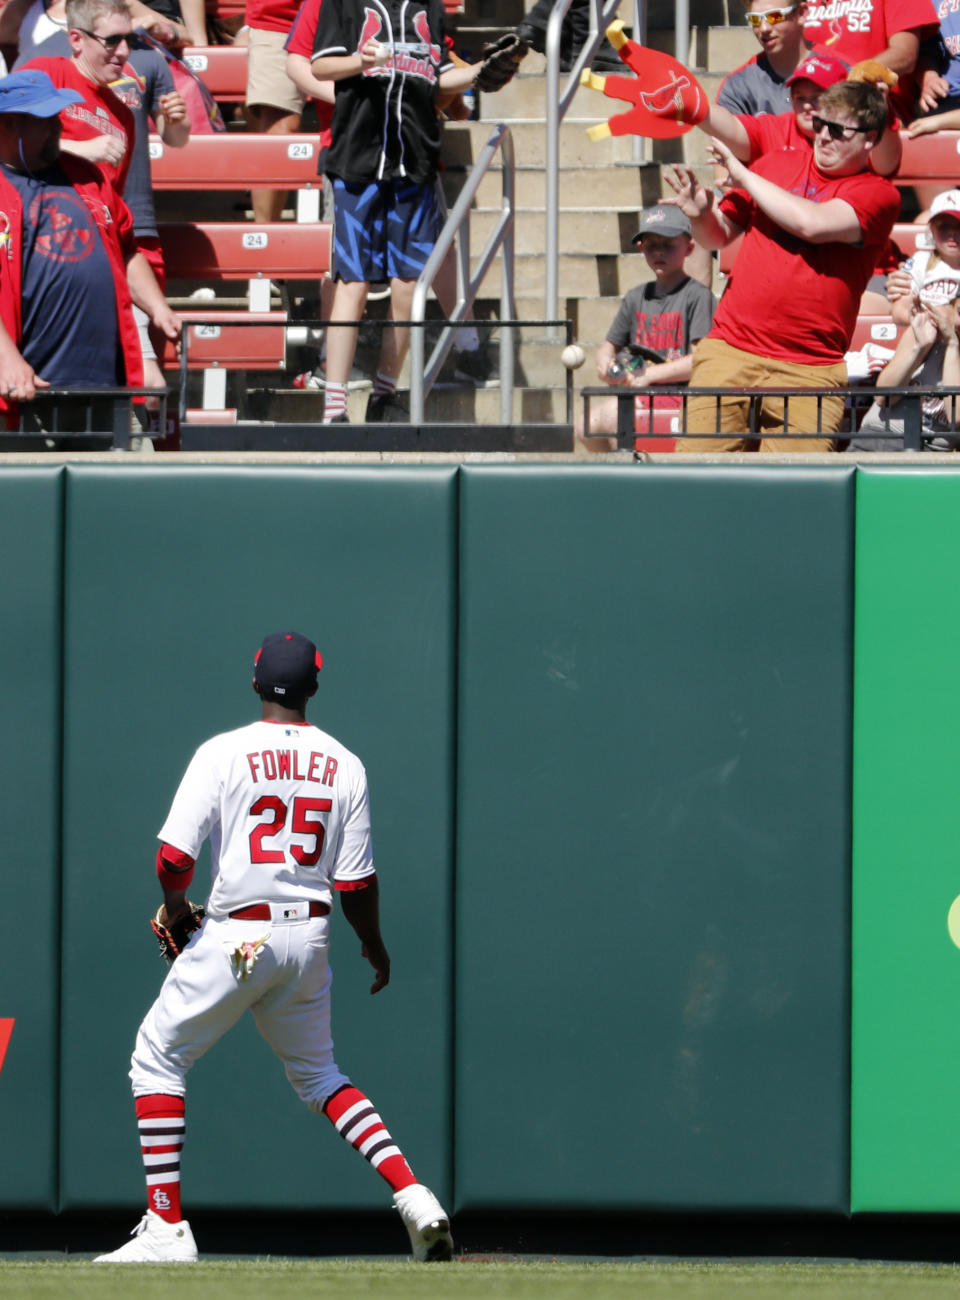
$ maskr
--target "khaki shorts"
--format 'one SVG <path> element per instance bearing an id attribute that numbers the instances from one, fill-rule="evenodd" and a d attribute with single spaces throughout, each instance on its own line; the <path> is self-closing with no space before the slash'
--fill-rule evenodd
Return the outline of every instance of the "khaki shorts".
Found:
<path id="1" fill-rule="evenodd" d="M 835 450 L 833 435 L 840 429 L 846 400 L 841 396 L 823 398 L 818 423 L 817 398 L 791 397 L 785 419 L 785 398 L 770 396 L 754 399 L 758 433 L 748 438 L 751 398 L 743 396 L 687 398 L 687 434 L 722 433 L 731 437 L 678 438 L 676 451 L 702 453 L 757 450 L 776 453 L 828 451 Z M 848 381 L 845 361 L 820 367 L 753 355 L 715 338 L 703 338 L 694 349 L 690 388 L 750 387 L 817 388 L 844 387 Z M 813 438 L 780 438 L 785 426 L 788 433 L 813 433 Z"/>
<path id="2" fill-rule="evenodd" d="M 291 114 L 302 114 L 306 99 L 290 79 L 286 71 L 286 52 L 284 48 L 288 33 L 277 32 L 253 28 L 248 32 L 248 73 L 246 103 L 252 106 L 269 106 Z"/>

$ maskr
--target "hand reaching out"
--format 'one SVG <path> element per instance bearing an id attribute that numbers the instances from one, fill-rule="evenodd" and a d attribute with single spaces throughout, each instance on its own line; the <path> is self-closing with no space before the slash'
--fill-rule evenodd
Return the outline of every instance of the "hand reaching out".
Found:
<path id="1" fill-rule="evenodd" d="M 714 191 L 703 186 L 692 168 L 679 165 L 674 165 L 672 173 L 665 172 L 665 180 L 676 196 L 673 200 L 664 200 L 673 203 L 693 221 L 703 217 L 712 210 L 714 202 Z"/>

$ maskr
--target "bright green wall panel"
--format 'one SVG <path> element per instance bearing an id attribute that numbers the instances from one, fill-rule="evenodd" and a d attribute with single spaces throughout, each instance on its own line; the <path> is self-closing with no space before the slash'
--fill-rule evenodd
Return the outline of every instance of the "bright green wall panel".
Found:
<path id="1" fill-rule="evenodd" d="M 469 467 L 462 472 L 456 1011 L 456 1188 L 459 1207 L 845 1211 L 848 1192 L 848 1052 L 849 796 L 853 475 L 848 468 L 757 467 L 531 468 Z"/>
<path id="2" fill-rule="evenodd" d="M 154 871 L 155 839 L 183 770 L 200 740 L 260 715 L 250 684 L 253 656 L 265 632 L 292 626 L 315 638 L 325 658 L 310 716 L 362 756 L 369 776 L 385 939 L 394 963 L 391 986 L 371 999 L 371 972 L 342 916 L 333 922 L 334 1032 L 338 1062 L 373 1099 L 420 1176 L 447 1195 L 449 1151 L 450 898 L 452 866 L 455 471 L 439 469 L 116 468 L 70 467 L 67 500 L 65 764 L 66 799 L 63 1078 L 63 1203 L 67 1208 L 143 1204 L 142 1176 L 127 1070 L 136 1030 L 165 974 L 146 921 L 160 900 Z M 378 1176 L 296 1097 L 249 1018 L 199 1062 L 188 1078 L 184 1207 L 383 1207 L 390 1197 Z M 108 936 L 98 953 L 89 941 L 93 934 Z"/>
<path id="3" fill-rule="evenodd" d="M 60 629 L 62 574 L 62 470 L 4 468 L 0 478 L 0 553 L 5 558 L 0 573 L 0 657 L 4 666 L 0 779 L 4 794 L 0 842 L 3 846 L 3 904 L 0 908 L 0 1019 L 15 1021 L 0 1079 L 0 1208 L 7 1211 L 48 1211 L 56 1208 L 58 1067 L 60 751 Z"/>
<path id="4" fill-rule="evenodd" d="M 952 656 L 960 642 L 960 610 L 956 566 L 960 521 L 960 474 L 946 467 L 933 472 L 903 468 L 862 472 L 858 475 L 853 845 L 852 1209 L 876 1211 L 960 1211 L 956 1123 L 960 1052 L 960 953 L 947 931 L 950 908 L 960 893 L 960 822 L 952 779 L 960 764 L 960 703 L 953 688 Z"/>

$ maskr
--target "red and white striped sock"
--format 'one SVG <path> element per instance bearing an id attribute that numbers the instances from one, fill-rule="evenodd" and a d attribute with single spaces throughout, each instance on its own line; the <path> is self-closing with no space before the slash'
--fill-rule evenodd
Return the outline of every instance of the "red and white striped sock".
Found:
<path id="1" fill-rule="evenodd" d="M 324 1112 L 342 1137 L 356 1149 L 386 1181 L 394 1192 L 404 1189 L 417 1181 L 401 1151 L 396 1145 L 370 1100 L 352 1085 L 344 1085 L 325 1103 Z"/>
<path id="2" fill-rule="evenodd" d="M 180 1164 L 185 1135 L 185 1105 L 184 1098 L 172 1095 L 154 1094 L 135 1098 L 142 1155 L 145 1167 L 148 1205 L 160 1218 L 172 1223 L 179 1223 L 182 1218 L 180 1194 Z"/>
<path id="3" fill-rule="evenodd" d="M 373 396 L 394 396 L 397 391 L 397 379 L 385 374 L 378 370 L 375 377 L 373 387 Z"/>
<path id="4" fill-rule="evenodd" d="M 329 423 L 338 416 L 346 413 L 347 405 L 347 388 L 345 384 L 333 383 L 328 381 L 326 385 L 323 418 L 323 423 Z"/>

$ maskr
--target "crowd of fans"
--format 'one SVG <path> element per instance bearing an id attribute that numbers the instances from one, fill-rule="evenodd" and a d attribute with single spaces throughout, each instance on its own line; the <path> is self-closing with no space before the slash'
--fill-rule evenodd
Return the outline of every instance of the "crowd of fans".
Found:
<path id="1" fill-rule="evenodd" d="M 904 138 L 960 127 L 960 20 L 946 0 L 885 0 L 766 7 L 767 0 L 742 0 L 761 52 L 724 79 L 704 121 L 717 183 L 705 186 L 693 168 L 674 168 L 663 201 L 645 212 L 635 239 L 654 277 L 627 294 L 596 357 L 597 375 L 606 383 L 645 391 L 636 403 L 638 427 L 651 416 L 650 390 L 689 382 L 693 388 L 843 388 L 857 371 L 848 352 L 859 314 L 889 311 L 904 330 L 896 349 L 871 353 L 865 374 L 880 389 L 955 383 L 960 285 L 960 192 L 918 192 L 921 252 L 907 260 L 890 240 L 901 202 L 895 184 Z M 13 74 L 0 83 L 1 179 L 18 216 L 5 211 L 0 286 L 0 403 L 28 401 L 40 386 L 99 387 L 115 382 L 162 384 L 156 349 L 163 337 L 175 338 L 179 322 L 163 301 L 164 273 L 151 195 L 147 135 L 151 124 L 172 148 L 190 140 L 190 116 L 162 49 L 211 39 L 202 0 L 9 0 L 0 11 L 0 43 L 17 54 Z M 444 30 L 442 0 L 248 0 L 244 21 L 225 37 L 248 44 L 247 120 L 256 132 L 297 132 L 306 102 L 315 101 L 321 135 L 327 219 L 335 212 L 331 278 L 325 287 L 326 353 L 311 381 L 325 388 L 324 421 L 344 422 L 360 319 L 372 284 L 390 285 L 391 314 L 367 408 L 367 420 L 406 420 L 396 389 L 407 347 L 412 289 L 435 244 L 445 215 L 437 177 L 443 116 L 463 116 L 461 93 L 473 84 L 479 65 L 456 58 Z M 784 400 L 731 395 L 689 399 L 682 450 L 834 449 L 850 418 L 842 396 Z M 696 276 L 704 254 L 739 242 L 720 303 Z M 902 401 L 879 394 L 852 446 L 871 445 L 869 434 L 896 432 Z M 952 403 L 924 402 L 924 428 L 930 447 L 954 449 Z M 98 223 L 70 194 L 91 183 L 105 187 L 114 219 Z M 287 197 L 281 191 L 253 188 L 254 219 L 278 220 Z M 620 398 L 592 403 L 590 434 L 616 431 Z M 526 41 L 541 44 L 550 2 L 539 0 L 518 29 Z M 467 321 L 456 339 L 464 371 L 480 350 L 477 330 Z M 578 3 L 564 55 L 568 60 L 585 37 Z M 115 293 L 96 293 L 109 263 Z M 677 409 L 679 397 L 656 398 L 662 409 Z M 442 276 L 437 296 L 454 297 Z"/>
<path id="2" fill-rule="evenodd" d="M 662 356 L 680 366 L 694 388 L 834 388 L 864 377 L 881 389 L 956 384 L 960 241 L 960 189 L 938 194 L 932 187 L 918 188 L 918 247 L 930 246 L 907 260 L 890 236 L 900 212 L 900 193 L 893 185 L 900 163 L 903 137 L 960 127 L 960 19 L 946 0 L 936 9 L 930 0 L 871 0 L 857 5 L 800 3 L 770 8 L 767 0 L 743 0 L 744 14 L 762 50 L 723 81 L 701 129 L 710 136 L 717 184 L 704 187 L 692 168 L 674 169 L 665 202 L 680 207 L 701 250 L 741 243 L 708 330 L 678 320 L 678 339 Z M 893 449 L 903 445 L 904 402 L 878 395 L 859 432 L 843 397 L 812 399 L 690 395 L 685 418 L 689 436 L 678 442 L 677 451 Z M 664 289 L 662 272 L 651 263 L 656 278 L 631 318 L 629 294 L 595 360 L 600 380 L 646 390 L 635 403 L 638 433 L 651 418 L 650 386 L 676 383 L 678 371 L 652 362 L 610 367 L 611 358 L 632 347 L 634 354 L 654 346 L 662 326 L 648 304 L 689 284 L 681 269 Z M 872 347 L 864 358 L 849 351 L 859 314 L 889 314 L 905 329 L 896 349 Z M 923 402 L 924 446 L 934 450 L 954 450 L 954 407 L 933 395 Z M 590 432 L 599 435 L 615 428 L 611 405 L 597 402 L 591 412 Z M 638 239 L 646 255 L 649 214 L 645 214 Z M 689 257 L 685 266 L 695 275 L 701 262 Z M 669 411 L 676 397 L 657 399 Z"/>

